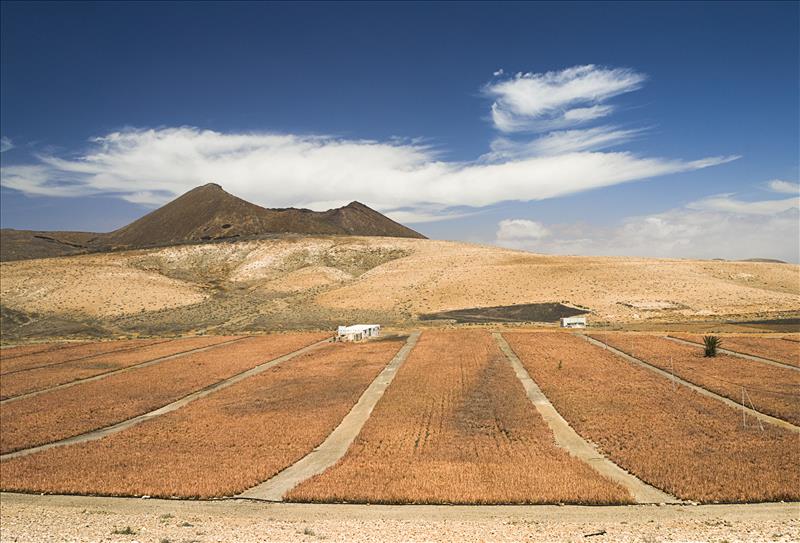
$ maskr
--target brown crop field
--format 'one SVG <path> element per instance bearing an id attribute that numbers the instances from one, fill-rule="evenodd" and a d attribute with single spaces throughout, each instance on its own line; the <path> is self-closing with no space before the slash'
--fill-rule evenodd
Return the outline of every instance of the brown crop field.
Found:
<path id="1" fill-rule="evenodd" d="M 155 359 L 198 348 L 214 345 L 232 339 L 227 337 L 215 337 L 211 336 L 179 339 L 152 344 L 134 349 L 94 356 L 76 361 L 41 367 L 0 377 L 0 399 L 5 399 L 98 375 L 143 363 Z"/>
<path id="2" fill-rule="evenodd" d="M 739 336 L 722 336 L 722 348 L 738 352 L 757 356 L 795 366 L 800 368 L 800 345 L 795 341 L 785 341 L 788 338 Z M 696 334 L 669 333 L 670 336 L 702 344 L 704 335 Z"/>
<path id="3" fill-rule="evenodd" d="M 800 374 L 789 368 L 782 368 L 756 361 L 720 354 L 712 358 L 704 357 L 702 349 L 677 343 L 658 336 L 635 334 L 608 333 L 590 335 L 628 354 L 667 371 L 674 371 L 676 376 L 740 403 L 745 389 L 745 403 L 749 408 L 751 400 L 756 410 L 800 425 Z"/>
<path id="4" fill-rule="evenodd" d="M 602 476 L 555 445 L 553 435 L 527 397 L 519 380 L 489 334 L 484 330 L 463 331 L 426 331 L 375 408 L 371 416 L 343 459 L 327 471 L 302 483 L 285 496 L 289 501 L 383 503 L 444 503 L 479 504 L 502 503 L 628 503 L 633 500 L 626 490 Z"/>
<path id="5" fill-rule="evenodd" d="M 360 344 L 333 344 L 301 356 L 197 401 L 183 408 L 98 441 L 51 449 L 1 463 L 0 485 L 3 490 L 86 494 L 173 496 L 205 498 L 238 493 L 263 481 L 300 459 L 323 441 L 349 411 L 369 384 L 400 348 L 404 342 L 387 340 Z"/>
<path id="6" fill-rule="evenodd" d="M 512 332 L 504 335 L 530 373 L 559 412 L 583 437 L 592 441 L 612 460 L 643 480 L 681 498 L 705 502 L 794 501 L 800 499 L 800 460 L 797 435 L 767 423 L 762 431 L 754 421 L 743 427 L 741 413 L 718 401 L 692 391 L 646 369 L 628 362 L 612 353 L 569 334 Z"/>
<path id="7" fill-rule="evenodd" d="M 326 334 L 316 333 L 291 333 L 248 338 L 230 345 L 178 358 L 159 364 L 114 375 L 107 378 L 45 393 L 6 404 L 0 412 L 0 449 L 3 454 L 55 441 L 114 424 L 160 407 L 202 388 L 324 338 Z"/>
<path id="8" fill-rule="evenodd" d="M 68 346 L 77 346 L 83 343 L 64 344 L 66 343 L 43 343 L 41 344 L 35 344 L 14 346 L 4 347 L 0 349 L 0 365 L 2 365 L 4 361 L 20 357 L 46 351 L 50 351 Z"/>
<path id="9" fill-rule="evenodd" d="M 2 359 L 0 375 L 10 374 L 14 372 L 27 371 L 36 368 L 54 365 L 103 354 L 150 345 L 165 341 L 162 339 L 138 339 L 134 340 L 128 340 L 108 341 L 68 345 L 52 350 L 47 350 L 9 359 Z"/>

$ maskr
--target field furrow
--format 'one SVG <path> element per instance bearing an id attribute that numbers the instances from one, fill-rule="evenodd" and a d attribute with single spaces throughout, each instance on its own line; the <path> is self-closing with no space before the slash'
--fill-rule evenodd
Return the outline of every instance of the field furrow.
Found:
<path id="1" fill-rule="evenodd" d="M 0 486 L 4 490 L 43 492 L 196 497 L 203 498 L 235 494 L 266 480 L 312 451 L 341 421 L 370 383 L 403 345 L 402 340 L 384 340 L 360 344 L 333 344 L 301 356 L 197 401 L 183 408 L 98 441 L 52 449 L 3 462 L 0 472 Z"/>
<path id="2" fill-rule="evenodd" d="M 158 364 L 113 375 L 106 378 L 52 391 L 6 404 L 0 412 L 0 448 L 3 454 L 55 441 L 107 426 L 150 411 L 205 387 L 324 338 L 324 333 L 290 333 L 248 338 L 230 345 L 178 358 L 164 364 Z"/>
<path id="3" fill-rule="evenodd" d="M 800 368 L 800 344 L 794 341 L 786 341 L 786 338 L 773 337 L 769 338 L 744 336 L 722 336 L 721 348 L 741 353 L 748 354 L 784 363 Z M 701 344 L 703 343 L 703 334 L 695 334 L 669 333 L 670 336 Z"/>
<path id="4" fill-rule="evenodd" d="M 628 492 L 556 446 L 551 432 L 526 396 L 524 390 L 504 356 L 486 330 L 471 331 L 426 331 L 375 408 L 372 415 L 344 457 L 329 470 L 300 484 L 285 497 L 291 501 L 393 503 L 630 503 L 632 499 Z"/>
<path id="5" fill-rule="evenodd" d="M 137 339 L 133 340 L 122 340 L 66 345 L 53 350 L 47 350 L 0 361 L 0 375 L 12 374 L 18 372 L 80 360 L 95 356 L 147 346 L 165 341 L 161 339 Z"/>
<path id="6" fill-rule="evenodd" d="M 56 365 L 43 367 L 0 377 L 0 399 L 5 399 L 75 381 L 103 374 L 124 368 L 138 365 L 153 360 L 191 350 L 229 341 L 232 337 L 215 336 L 187 338 L 154 344 L 131 350 L 94 356 L 90 358 Z"/>
<path id="7" fill-rule="evenodd" d="M 800 424 L 800 374 L 790 368 L 783 368 L 729 355 L 719 354 L 715 357 L 705 357 L 702 349 L 679 343 L 657 336 L 639 334 L 604 333 L 590 335 L 634 357 L 667 371 L 673 372 L 678 377 L 742 404 L 744 394 L 744 404 L 756 410 L 790 422 L 796 425 Z"/>
<path id="8" fill-rule="evenodd" d="M 669 380 L 570 334 L 509 332 L 503 334 L 536 381 L 562 416 L 585 438 L 596 444 L 606 456 L 641 479 L 680 498 L 706 502 L 786 501 L 800 499 L 800 458 L 797 454 L 798 435 L 765 423 L 763 430 L 752 419 L 743 427 L 741 412 L 679 385 L 674 386 Z"/>

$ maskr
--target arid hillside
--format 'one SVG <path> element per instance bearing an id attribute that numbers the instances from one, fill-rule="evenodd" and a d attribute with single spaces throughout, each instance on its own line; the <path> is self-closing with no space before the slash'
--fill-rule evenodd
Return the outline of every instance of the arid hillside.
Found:
<path id="1" fill-rule="evenodd" d="M 558 302 L 590 310 L 592 323 L 625 324 L 662 322 L 767 319 L 800 315 L 800 266 L 762 262 L 738 262 L 549 256 L 465 243 L 397 238 L 326 236 L 314 237 L 291 236 L 276 239 L 185 245 L 164 248 L 1 263 L 3 340 L 66 335 L 163 334 L 205 330 L 223 332 L 330 327 L 345 321 L 370 321 L 401 325 L 412 324 L 425 314 L 456 309 L 540 302 Z"/>

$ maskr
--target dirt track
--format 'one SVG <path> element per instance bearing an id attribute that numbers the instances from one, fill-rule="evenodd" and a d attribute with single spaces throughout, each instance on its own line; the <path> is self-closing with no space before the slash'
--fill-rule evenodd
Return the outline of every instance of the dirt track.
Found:
<path id="1" fill-rule="evenodd" d="M 459 541 L 603 542 L 666 541 L 790 542 L 800 540 L 800 503 L 687 506 L 682 505 L 589 507 L 577 506 L 386 506 L 279 504 L 245 501 L 180 501 L 61 496 L 38 496 L 3 493 L 0 497 L 0 540 L 4 542 L 19 541 L 131 542 L 148 543 L 194 541 L 201 543 L 222 541 L 253 542 L 293 541 Z M 121 535 L 111 533 L 128 527 L 136 534 Z"/>
<path id="2" fill-rule="evenodd" d="M 552 431 L 557 444 L 591 466 L 596 471 L 622 485 L 627 489 L 638 503 L 676 503 L 681 500 L 645 483 L 604 456 L 593 446 L 581 437 L 556 410 L 536 383 L 530 376 L 520 360 L 500 333 L 494 333 L 493 337 L 509 361 L 524 387 L 529 398 Z"/>
<path id="3" fill-rule="evenodd" d="M 362 395 L 358 402 L 320 446 L 297 462 L 263 483 L 244 492 L 239 496 L 271 501 L 281 501 L 284 494 L 306 479 L 324 471 L 343 457 L 371 414 L 373 409 L 393 379 L 402 364 L 416 343 L 420 333 L 416 330 L 409 337 L 406 343 Z"/>

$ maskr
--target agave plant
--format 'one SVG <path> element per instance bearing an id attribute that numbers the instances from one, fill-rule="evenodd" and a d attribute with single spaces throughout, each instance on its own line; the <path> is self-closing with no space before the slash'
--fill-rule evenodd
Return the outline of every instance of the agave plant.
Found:
<path id="1" fill-rule="evenodd" d="M 716 336 L 704 336 L 703 339 L 705 350 L 705 357 L 715 357 L 717 354 L 717 350 L 721 347 L 722 341 L 720 337 Z"/>

